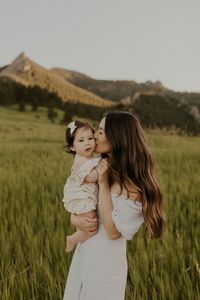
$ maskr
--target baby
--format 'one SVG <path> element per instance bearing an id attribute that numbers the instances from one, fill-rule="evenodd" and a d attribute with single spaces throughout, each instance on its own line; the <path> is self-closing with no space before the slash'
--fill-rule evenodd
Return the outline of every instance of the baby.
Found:
<path id="1" fill-rule="evenodd" d="M 63 200 L 65 209 L 71 213 L 78 214 L 93 218 L 96 216 L 96 208 L 98 196 L 98 187 L 97 183 L 98 177 L 97 170 L 96 172 L 95 168 L 102 157 L 95 157 L 93 156 L 96 146 L 94 137 L 93 130 L 89 124 L 78 120 L 72 122 L 67 126 L 66 135 L 66 140 L 69 151 L 75 155 L 73 165 L 71 170 L 71 174 L 68 178 L 64 187 L 64 196 Z M 78 229 L 74 234 L 67 236 L 66 241 L 66 252 L 72 251 L 74 247 L 77 243 L 82 242 L 86 240 L 90 237 L 88 233 L 84 231 Z"/>

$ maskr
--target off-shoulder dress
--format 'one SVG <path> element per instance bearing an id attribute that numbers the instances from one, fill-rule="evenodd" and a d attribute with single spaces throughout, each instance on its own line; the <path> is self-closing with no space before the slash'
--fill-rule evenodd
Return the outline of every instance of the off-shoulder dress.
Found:
<path id="1" fill-rule="evenodd" d="M 127 240 L 131 240 L 134 234 L 136 233 L 143 222 L 142 206 L 141 202 L 128 199 L 124 196 L 111 193 L 113 206 L 112 219 L 117 229 L 122 235 L 119 239 L 111 240 L 107 237 L 104 226 L 99 216 L 99 228 L 98 233 L 82 243 L 78 244 L 73 257 L 68 275 L 64 293 L 64 300 L 124 300 L 127 275 L 126 241 Z"/>

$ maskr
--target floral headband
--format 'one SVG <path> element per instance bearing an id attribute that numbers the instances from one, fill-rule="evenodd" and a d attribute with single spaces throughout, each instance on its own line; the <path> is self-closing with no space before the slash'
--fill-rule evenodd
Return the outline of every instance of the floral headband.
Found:
<path id="1" fill-rule="evenodd" d="M 77 127 L 75 124 L 75 121 L 74 121 L 70 123 L 69 123 L 67 127 L 68 128 L 70 129 L 70 134 L 72 135 L 75 130 Z"/>

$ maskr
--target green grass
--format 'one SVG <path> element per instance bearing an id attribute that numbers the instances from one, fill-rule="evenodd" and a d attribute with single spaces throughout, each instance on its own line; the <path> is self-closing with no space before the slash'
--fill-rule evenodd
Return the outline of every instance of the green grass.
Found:
<path id="1" fill-rule="evenodd" d="M 34 113 L 29 110 L 24 113 L 17 112 L 14 106 L 13 109 L 0 108 L 0 236 L 0 299 L 6 300 L 25 299 L 62 299 L 67 274 L 72 256 L 65 253 L 65 235 L 72 230 L 70 226 L 68 215 L 63 207 L 62 200 L 63 187 L 67 176 L 69 175 L 72 157 L 64 152 L 64 126 L 59 125 L 60 112 L 54 125 L 50 123 L 45 109 L 41 109 Z M 161 184 L 164 196 L 168 227 L 163 241 L 155 240 L 147 240 L 144 225 L 139 231 L 131 242 L 128 242 L 128 256 L 129 268 L 126 300 L 199 299 L 200 289 L 200 251 L 199 247 L 200 235 L 199 231 L 200 209 L 199 199 L 200 191 L 200 138 L 169 135 L 154 131 L 146 134 L 151 145 L 156 165 L 156 172 Z"/>

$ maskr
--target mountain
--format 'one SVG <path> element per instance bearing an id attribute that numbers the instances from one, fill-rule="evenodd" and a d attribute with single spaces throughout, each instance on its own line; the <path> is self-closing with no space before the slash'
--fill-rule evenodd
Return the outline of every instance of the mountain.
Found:
<path id="1" fill-rule="evenodd" d="M 0 105 L 8 105 L 16 102 L 22 106 L 28 103 L 36 110 L 38 106 L 55 107 L 64 110 L 68 119 L 74 115 L 95 120 L 100 118 L 108 110 L 120 109 L 136 113 L 141 120 L 143 125 L 147 127 L 174 128 L 181 132 L 196 134 L 200 134 L 200 93 L 187 93 L 175 92 L 167 88 L 159 81 L 154 82 L 150 81 L 139 83 L 133 80 L 98 80 L 84 74 L 62 68 L 57 68 L 47 69 L 34 62 L 22 52 L 11 64 L 0 68 Z"/>
<path id="2" fill-rule="evenodd" d="M 139 93 L 152 93 L 155 95 L 159 95 L 163 97 L 171 97 L 182 102 L 188 103 L 190 105 L 195 105 L 200 108 L 200 93 L 175 92 L 167 88 L 159 81 L 154 82 L 150 81 L 147 81 L 143 83 L 138 83 L 132 80 L 98 80 L 77 72 L 64 69 L 60 68 L 54 68 L 50 70 L 63 77 L 67 81 L 77 86 L 85 89 L 92 92 L 101 97 L 106 99 L 110 99 L 116 102 L 123 101 L 128 98 L 133 97 Z"/>
<path id="3" fill-rule="evenodd" d="M 45 68 L 34 62 L 23 53 L 21 53 L 11 64 L 5 67 L 0 70 L 0 81 L 2 77 L 4 77 L 26 86 L 38 86 L 41 88 L 57 94 L 64 102 L 70 101 L 74 102 L 78 102 L 91 105 L 100 107 L 104 107 L 112 105 L 112 101 L 103 99 L 97 95 L 94 94 L 77 86 L 75 86 L 71 83 L 67 81 L 60 75 Z"/>
<path id="4" fill-rule="evenodd" d="M 144 126 L 152 128 L 170 128 L 177 129 L 179 133 L 198 134 L 200 133 L 200 112 L 199 108 L 195 105 L 190 105 L 190 103 L 183 101 L 171 95 L 156 94 L 155 92 L 138 92 L 133 96 L 122 99 L 117 106 L 118 109 L 136 113 L 138 115 Z"/>
<path id="5" fill-rule="evenodd" d="M 134 81 L 127 81 L 119 80 L 115 81 L 109 80 L 98 80 L 77 72 L 67 70 L 59 68 L 54 68 L 52 71 L 75 85 L 92 92 L 104 98 L 108 98 L 115 101 L 117 109 L 136 112 L 139 116 L 145 126 L 150 127 L 164 127 L 168 128 L 175 127 L 184 132 L 192 132 L 196 134 L 200 131 L 200 93 L 187 93 L 175 92 L 163 86 L 160 81 L 153 82 L 149 81 L 142 83 L 138 83 Z"/>
<path id="6" fill-rule="evenodd" d="M 153 91 L 157 93 L 162 93 L 168 91 L 162 84 L 162 83 L 158 81 L 154 83 L 154 82 L 149 81 L 140 84 L 134 81 L 122 80 L 115 80 L 117 81 L 109 80 L 102 80 L 94 79 L 90 77 L 74 71 L 71 71 L 60 68 L 53 68 L 52 71 L 57 74 L 63 77 L 67 81 L 77 86 L 85 89 L 98 95 L 103 98 L 107 98 L 115 101 L 119 101 L 125 97 L 134 95 L 136 92 Z"/>

